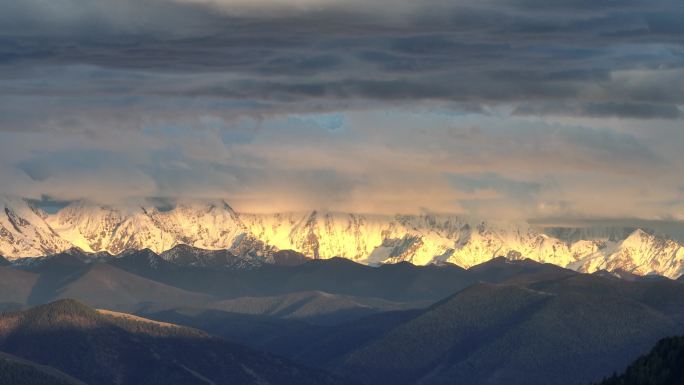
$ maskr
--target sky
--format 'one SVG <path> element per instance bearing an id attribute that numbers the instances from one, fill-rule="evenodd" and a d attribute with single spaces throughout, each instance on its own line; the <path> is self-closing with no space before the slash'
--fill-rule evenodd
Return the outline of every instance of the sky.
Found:
<path id="1" fill-rule="evenodd" d="M 83 200 L 106 204 L 136 204 L 149 200 L 223 199 L 243 212 L 297 211 L 313 209 L 390 214 L 436 212 L 500 219 L 549 220 L 635 220 L 681 222 L 684 218 L 684 4 L 681 0 L 185 0 L 0 0 L 0 193 L 53 203 Z"/>

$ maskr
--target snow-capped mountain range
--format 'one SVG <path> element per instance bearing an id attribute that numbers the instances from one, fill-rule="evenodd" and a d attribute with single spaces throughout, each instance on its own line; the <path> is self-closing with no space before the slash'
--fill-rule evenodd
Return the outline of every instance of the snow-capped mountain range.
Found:
<path id="1" fill-rule="evenodd" d="M 0 197 L 0 253 L 9 259 L 48 255 L 76 247 L 88 252 L 105 252 L 119 254 L 127 250 L 149 249 L 157 253 L 168 251 L 181 244 L 208 250 L 227 250 L 237 256 L 269 262 L 277 250 L 296 250 L 311 258 L 344 257 L 360 263 L 373 265 L 406 261 L 419 265 L 434 263 L 452 263 L 466 268 L 502 255 L 510 259 L 530 259 L 590 273 L 601 270 L 628 272 L 641 275 L 655 274 L 676 278 L 684 274 L 684 246 L 670 238 L 639 228 L 537 228 L 524 223 L 471 222 L 454 216 L 417 215 L 380 216 L 321 212 L 277 214 L 239 214 L 224 201 L 180 204 L 170 210 L 163 210 L 153 207 L 118 208 L 75 203 L 54 214 L 48 214 L 32 206 L 22 199 Z"/>

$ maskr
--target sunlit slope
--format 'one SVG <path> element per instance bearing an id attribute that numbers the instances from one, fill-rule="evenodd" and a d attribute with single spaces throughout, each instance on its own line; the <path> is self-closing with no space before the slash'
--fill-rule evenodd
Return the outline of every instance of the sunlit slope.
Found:
<path id="1" fill-rule="evenodd" d="M 509 259 L 530 259 L 586 272 L 602 270 L 628 272 L 640 275 L 655 274 L 677 279 L 684 271 L 684 249 L 680 243 L 665 236 L 634 228 L 570 229 L 541 229 L 525 223 L 506 223 L 467 220 L 459 217 L 434 215 L 388 216 L 320 212 L 277 214 L 239 214 L 223 201 L 181 204 L 169 210 L 147 207 L 116 208 L 75 203 L 50 216 L 29 206 L 25 201 L 3 199 L 4 210 L 0 212 L 0 254 L 10 258 L 39 256 L 62 251 L 74 246 L 90 252 L 107 252 L 117 254 L 129 249 L 148 249 L 160 253 L 171 250 L 181 244 L 209 250 L 226 250 L 239 259 L 233 263 L 237 266 L 253 266 L 274 261 L 274 253 L 278 250 L 295 250 L 311 258 L 326 259 L 340 257 L 371 265 L 406 261 L 419 265 L 448 262 L 467 268 L 501 255 Z M 197 263 L 202 263 L 204 256 L 196 255 Z M 169 253 L 168 258 L 178 258 L 177 254 Z"/>

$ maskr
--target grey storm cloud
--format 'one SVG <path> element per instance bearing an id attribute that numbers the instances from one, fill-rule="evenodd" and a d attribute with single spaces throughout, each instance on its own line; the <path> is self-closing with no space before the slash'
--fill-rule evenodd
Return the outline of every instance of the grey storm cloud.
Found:
<path id="1" fill-rule="evenodd" d="M 627 118 L 681 118 L 676 105 L 684 103 L 684 87 L 649 97 L 648 84 L 622 84 L 614 74 L 629 70 L 681 70 L 684 63 L 683 29 L 676 21 L 684 19 L 684 5 L 674 0 L 636 1 L 533 1 L 493 0 L 477 2 L 431 0 L 419 4 L 400 0 L 379 2 L 374 7 L 359 1 L 216 1 L 200 2 L 151 0 L 137 1 L 108 1 L 58 0 L 51 2 L 31 0 L 0 3 L 0 65 L 8 73 L 38 66 L 90 65 L 112 70 L 121 76 L 99 92 L 130 97 L 141 95 L 224 98 L 268 103 L 259 107 L 270 112 L 280 108 L 271 104 L 287 102 L 287 109 L 309 108 L 312 97 L 343 109 L 351 101 L 362 99 L 384 103 L 420 100 L 490 104 L 521 104 L 519 112 L 531 112 L 525 102 L 556 101 L 555 106 L 539 112 L 596 116 L 623 116 Z M 144 90 L 137 86 L 139 73 L 165 74 Z M 32 91 L 21 84 L 6 85 L 0 80 L 4 95 L 23 95 Z M 75 77 L 72 92 L 78 92 L 79 82 L 86 89 L 92 80 L 87 72 Z M 192 83 L 192 74 L 218 74 L 214 83 Z M 169 89 L 168 83 L 183 83 L 182 89 Z"/>
<path id="2" fill-rule="evenodd" d="M 305 208 L 309 204 L 336 209 L 392 212 L 428 209 L 519 216 L 587 215 L 684 218 L 681 175 L 684 103 L 684 4 L 679 0 L 372 0 L 0 0 L 0 194 L 22 195 L 37 199 L 46 195 L 61 202 L 85 197 L 103 201 L 133 198 L 227 197 L 233 203 L 260 210 Z"/>
<path id="3" fill-rule="evenodd" d="M 628 102 L 623 103 L 609 102 L 604 103 L 554 104 L 543 103 L 535 104 L 523 104 L 518 106 L 513 112 L 518 115 L 530 115 L 534 116 L 554 114 L 561 115 L 582 115 L 590 117 L 617 117 L 643 119 L 678 119 L 684 116 L 684 112 L 676 105 L 650 103 Z"/>
<path id="4" fill-rule="evenodd" d="M 493 173 L 485 173 L 483 174 L 455 174 L 449 175 L 449 179 L 457 189 L 470 193 L 476 192 L 480 190 L 490 190 L 499 191 L 507 194 L 525 198 L 534 196 L 540 191 L 542 187 L 541 183 L 535 182 L 512 180 Z"/>

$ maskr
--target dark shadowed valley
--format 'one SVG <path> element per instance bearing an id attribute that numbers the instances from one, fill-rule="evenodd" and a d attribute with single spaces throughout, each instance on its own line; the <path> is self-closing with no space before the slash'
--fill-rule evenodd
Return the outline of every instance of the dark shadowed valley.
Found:
<path id="1" fill-rule="evenodd" d="M 117 256 L 88 254 L 74 249 L 69 252 L 0 267 L 2 310 L 0 351 L 91 384 L 206 383 L 303 383 L 376 384 L 387 381 L 397 384 L 451 384 L 456 377 L 462 384 L 590 384 L 624 370 L 662 338 L 684 334 L 684 284 L 668 279 L 625 279 L 616 274 L 583 274 L 548 264 L 500 258 L 466 269 L 450 265 L 421 267 L 406 263 L 369 267 L 342 259 L 322 260 L 295 259 L 248 269 L 223 263 L 190 264 L 192 259 L 178 257 L 170 261 L 146 249 Z M 140 361 L 156 370 L 136 371 Z"/>

